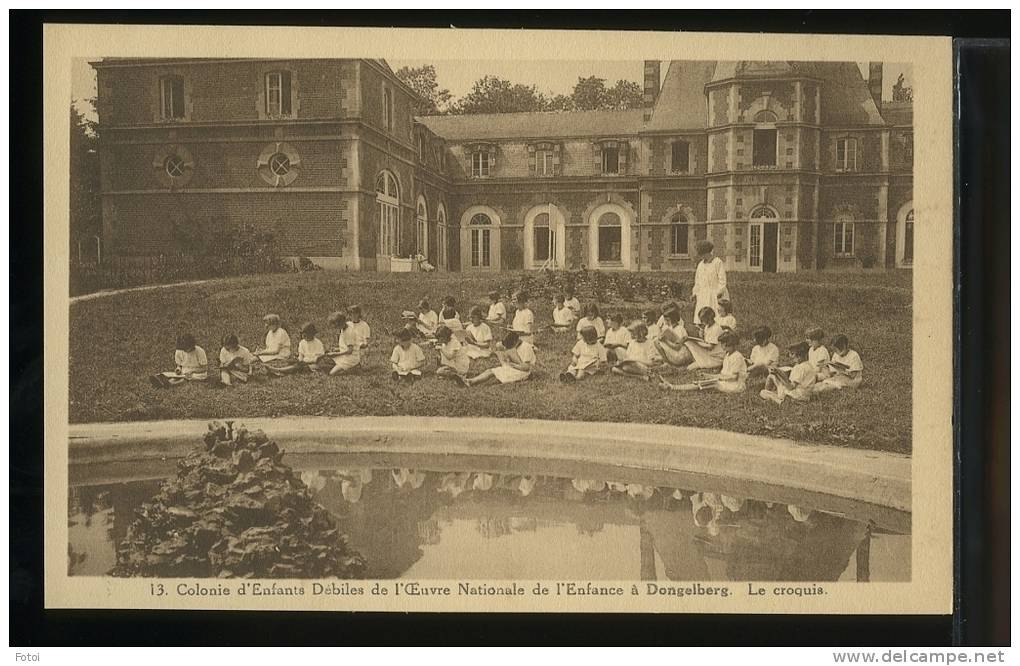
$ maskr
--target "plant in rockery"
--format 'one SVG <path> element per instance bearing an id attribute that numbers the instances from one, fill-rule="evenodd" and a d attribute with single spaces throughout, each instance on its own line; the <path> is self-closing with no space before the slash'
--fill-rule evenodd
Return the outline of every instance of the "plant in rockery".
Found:
<path id="1" fill-rule="evenodd" d="M 204 445 L 178 463 L 177 476 L 164 482 L 158 494 L 142 505 L 119 546 L 112 576 L 179 577 L 354 578 L 363 575 L 365 564 L 362 556 L 351 548 L 331 514 L 313 500 L 311 491 L 291 467 L 281 462 L 283 451 L 260 430 L 252 431 L 213 421 L 203 439 Z"/>

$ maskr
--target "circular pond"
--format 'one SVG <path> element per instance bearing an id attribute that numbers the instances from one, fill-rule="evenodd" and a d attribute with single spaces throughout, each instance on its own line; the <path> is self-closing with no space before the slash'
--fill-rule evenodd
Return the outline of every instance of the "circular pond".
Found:
<path id="1" fill-rule="evenodd" d="M 839 497 L 708 475 L 521 457 L 364 452 L 288 455 L 283 460 L 298 471 L 319 504 L 333 514 L 367 563 L 367 578 L 476 579 L 698 580 L 903 581 L 910 580 L 910 514 Z M 115 563 L 116 544 L 124 537 L 138 507 L 158 491 L 161 481 L 175 473 L 174 459 L 71 465 L 69 503 L 69 574 L 104 576 Z"/>

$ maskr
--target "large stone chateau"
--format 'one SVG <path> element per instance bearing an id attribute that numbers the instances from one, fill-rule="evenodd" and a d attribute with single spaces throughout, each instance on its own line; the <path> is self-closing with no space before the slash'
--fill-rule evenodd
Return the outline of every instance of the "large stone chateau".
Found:
<path id="1" fill-rule="evenodd" d="M 672 61 L 644 63 L 644 108 L 635 110 L 414 117 L 414 94 L 382 60 L 284 60 L 104 59 L 97 62 L 104 238 L 107 251 L 123 256 L 176 252 L 181 226 L 224 235 L 245 224 L 271 231 L 281 255 L 308 257 L 325 268 L 382 271 L 396 267 L 392 259 L 422 254 L 442 271 L 491 271 L 550 267 L 646 270 L 692 269 L 696 240 L 710 238 L 731 271 L 781 271 L 910 266 L 914 248 L 912 103 L 882 101 L 882 63 L 871 63 L 866 79 L 856 63 Z"/>

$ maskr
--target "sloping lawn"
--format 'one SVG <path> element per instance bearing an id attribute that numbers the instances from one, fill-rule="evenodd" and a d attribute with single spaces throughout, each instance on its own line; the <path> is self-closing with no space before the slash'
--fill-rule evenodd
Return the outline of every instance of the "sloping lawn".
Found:
<path id="1" fill-rule="evenodd" d="M 822 394 L 808 404 L 773 404 L 758 397 L 756 389 L 734 397 L 707 391 L 676 394 L 629 378 L 605 375 L 572 385 L 561 385 L 555 378 L 569 361 L 573 336 L 542 332 L 537 335 L 539 373 L 531 380 L 517 384 L 466 389 L 430 375 L 414 385 L 396 385 L 390 380 L 388 360 L 401 309 L 411 308 L 425 295 L 436 308 L 445 294 L 456 297 L 462 317 L 493 288 L 510 289 L 524 277 L 522 273 L 481 276 L 458 274 L 386 274 L 319 272 L 233 279 L 199 285 L 121 294 L 72 304 L 70 323 L 70 420 L 76 422 L 294 415 L 415 415 L 482 416 L 659 423 L 712 428 L 837 445 L 909 453 L 911 448 L 911 275 L 907 272 L 845 273 L 805 273 L 793 275 L 730 274 L 731 293 L 746 355 L 751 349 L 746 333 L 760 323 L 770 325 L 781 348 L 800 339 L 809 325 L 823 326 L 827 336 L 845 332 L 865 362 L 865 383 L 858 390 Z M 222 335 L 234 331 L 251 350 L 264 340 L 261 317 L 268 312 L 280 313 L 296 347 L 301 323 L 314 320 L 329 347 L 328 313 L 359 302 L 373 331 L 373 343 L 358 374 L 346 376 L 297 375 L 221 390 L 197 383 L 160 391 L 149 386 L 147 375 L 171 368 L 177 332 L 190 330 L 214 362 Z M 600 286 L 603 313 L 620 310 L 630 317 L 657 303 L 625 301 Z M 552 306 L 540 292 L 531 298 L 537 327 L 550 323 Z M 688 294 L 692 275 L 641 273 L 641 277 L 663 283 L 679 280 Z M 537 276 L 534 288 L 545 291 L 545 276 Z M 591 290 L 579 287 L 581 301 L 591 298 Z M 477 360 L 471 374 L 488 366 Z M 691 320 L 689 303 L 683 318 Z"/>

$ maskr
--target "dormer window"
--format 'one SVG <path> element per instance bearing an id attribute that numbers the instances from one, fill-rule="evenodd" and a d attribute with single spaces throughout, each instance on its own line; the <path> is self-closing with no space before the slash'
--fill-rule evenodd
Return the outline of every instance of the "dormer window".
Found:
<path id="1" fill-rule="evenodd" d="M 607 175 L 613 175 L 627 173 L 627 144 L 625 141 L 611 140 L 604 140 L 595 144 L 595 151 L 596 163 L 601 169 L 601 173 Z"/>
<path id="2" fill-rule="evenodd" d="M 560 161 L 560 145 L 551 143 L 540 143 L 528 145 L 529 159 L 529 171 L 533 176 L 546 177 L 556 176 L 559 171 Z"/>
<path id="3" fill-rule="evenodd" d="M 291 72 L 287 71 L 268 72 L 265 77 L 265 90 L 266 114 L 271 117 L 291 116 L 292 110 L 292 87 Z"/>
<path id="4" fill-rule="evenodd" d="M 160 81 L 161 105 L 161 117 L 165 120 L 171 120 L 184 119 L 185 115 L 185 105 L 184 82 L 182 77 L 164 77 Z"/>
<path id="5" fill-rule="evenodd" d="M 486 144 L 479 144 L 468 147 L 471 166 L 471 176 L 474 178 L 485 178 L 489 177 L 495 166 L 495 146 Z"/>
<path id="6" fill-rule="evenodd" d="M 671 172 L 676 173 L 688 173 L 690 165 L 690 144 L 684 140 L 675 140 L 671 146 Z"/>

